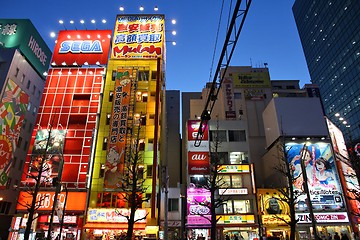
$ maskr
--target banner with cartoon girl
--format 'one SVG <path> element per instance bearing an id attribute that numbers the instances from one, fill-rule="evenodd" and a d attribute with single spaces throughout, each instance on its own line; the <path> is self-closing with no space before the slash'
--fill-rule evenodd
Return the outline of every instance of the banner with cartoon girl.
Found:
<path id="1" fill-rule="evenodd" d="M 339 176 L 335 164 L 335 162 L 330 143 L 324 142 L 289 142 L 285 144 L 288 157 L 288 161 L 293 172 L 293 184 L 294 190 L 299 196 L 299 201 L 296 205 L 296 210 L 302 211 L 307 209 L 306 200 L 306 195 L 303 188 L 304 178 L 301 168 L 301 163 L 303 164 L 306 170 L 307 180 L 307 184 L 309 191 L 312 205 L 314 209 L 328 210 L 330 211 L 342 209 L 344 208 L 344 201 L 340 184 Z"/>
<path id="2" fill-rule="evenodd" d="M 123 167 L 125 155 L 126 140 L 127 128 L 127 121 L 129 112 L 130 94 L 133 75 L 134 74 L 132 69 L 118 69 L 116 77 L 115 89 L 114 93 L 112 114 L 111 118 L 110 127 L 110 132 L 105 169 L 105 179 L 104 184 L 105 188 L 117 188 L 120 186 Z"/>

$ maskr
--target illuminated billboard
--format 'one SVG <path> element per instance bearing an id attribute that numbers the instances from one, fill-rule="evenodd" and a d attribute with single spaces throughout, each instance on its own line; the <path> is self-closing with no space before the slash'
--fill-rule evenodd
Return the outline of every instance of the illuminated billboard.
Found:
<path id="1" fill-rule="evenodd" d="M 233 73 L 233 84 L 235 88 L 260 88 L 269 87 L 271 86 L 269 73 L 267 69 L 261 70 L 262 69 L 258 69 L 251 72 L 245 72 Z"/>
<path id="2" fill-rule="evenodd" d="M 289 207 L 287 203 L 282 201 L 281 200 L 282 197 L 280 192 L 275 190 L 276 189 L 258 189 L 258 204 L 260 212 L 262 216 L 262 223 L 265 224 L 284 224 L 284 221 L 280 219 L 283 219 L 289 221 L 290 221 L 290 211 Z"/>
<path id="3" fill-rule="evenodd" d="M 29 96 L 13 81 L 10 78 L 6 84 L 2 97 L 1 95 L 2 100 L 0 104 L 0 171 L 0 188 L 5 187 L 7 181 L 10 168 L 12 162 L 13 152 L 15 151 L 18 140 L 22 126 L 24 121 L 25 115 L 29 101 Z"/>
<path id="4" fill-rule="evenodd" d="M 133 73 L 133 69 L 118 69 L 116 77 L 115 89 L 113 99 L 113 106 L 110 125 L 110 132 L 105 169 L 105 179 L 104 184 L 106 188 L 118 188 L 121 183 L 121 177 L 124 163 L 125 155 L 126 140 L 127 128 L 127 122 L 129 111 L 130 97 L 130 93 L 132 82 L 135 81 L 135 73 Z"/>
<path id="5" fill-rule="evenodd" d="M 7 48 L 18 48 L 22 53 L 25 56 L 41 77 L 45 77 L 42 74 L 48 70 L 48 69 L 52 53 L 34 26 L 29 19 L 0 19 L 0 47 Z"/>
<path id="6" fill-rule="evenodd" d="M 188 120 L 187 124 L 188 132 L 188 141 L 196 141 L 200 126 L 200 120 Z M 209 140 L 208 133 L 208 126 L 207 122 L 203 122 L 202 126 L 202 130 L 203 136 L 201 139 L 202 140 Z M 200 139 L 199 136 L 198 139 Z"/>
<path id="7" fill-rule="evenodd" d="M 302 211 L 307 210 L 306 195 L 303 191 L 303 184 L 304 178 L 301 169 L 301 164 L 303 163 L 306 170 L 307 178 L 307 184 L 309 191 L 312 205 L 314 209 L 319 209 L 331 211 L 345 208 L 343 195 L 340 185 L 339 176 L 335 164 L 335 160 L 332 151 L 330 143 L 324 142 L 298 142 L 290 141 L 285 144 L 288 157 L 288 161 L 293 171 L 293 178 L 295 179 L 293 183 L 295 194 L 298 194 L 299 201 L 295 207 L 297 211 Z"/>
<path id="8" fill-rule="evenodd" d="M 210 224 L 210 208 L 209 208 L 211 199 L 211 195 L 210 191 L 203 188 L 199 188 L 191 187 L 187 189 L 187 224 L 190 225 L 206 225 Z"/>
<path id="9" fill-rule="evenodd" d="M 116 18 L 114 33 L 112 44 L 111 59 L 155 59 L 161 57 L 164 53 L 164 15 L 118 15 Z"/>
<path id="10" fill-rule="evenodd" d="M 127 217 L 129 217 L 131 213 L 130 209 L 124 208 L 88 208 L 87 221 L 88 222 L 101 222 L 122 223 L 128 223 L 128 221 Z M 145 209 L 137 209 L 135 212 L 135 219 L 136 223 L 146 223 L 147 210 Z"/>
<path id="11" fill-rule="evenodd" d="M 104 65 L 107 63 L 109 54 L 110 46 L 110 40 L 112 32 L 109 30 L 64 30 L 59 32 L 56 45 L 54 49 L 53 57 L 51 62 L 53 66 L 56 65 L 58 66 L 63 65 L 71 66 L 75 65 Z"/>
<path id="12" fill-rule="evenodd" d="M 188 174 L 209 174 L 210 172 L 209 165 L 210 167 L 210 161 L 209 152 L 188 152 Z"/>

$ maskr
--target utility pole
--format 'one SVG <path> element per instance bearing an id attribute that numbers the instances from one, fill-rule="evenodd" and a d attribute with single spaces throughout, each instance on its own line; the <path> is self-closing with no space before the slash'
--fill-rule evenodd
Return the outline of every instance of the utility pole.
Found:
<path id="1" fill-rule="evenodd" d="M 169 179 L 167 166 L 162 166 L 162 171 L 163 175 L 162 178 L 163 190 L 165 194 L 164 207 L 164 239 L 167 240 L 168 238 L 168 191 Z"/>

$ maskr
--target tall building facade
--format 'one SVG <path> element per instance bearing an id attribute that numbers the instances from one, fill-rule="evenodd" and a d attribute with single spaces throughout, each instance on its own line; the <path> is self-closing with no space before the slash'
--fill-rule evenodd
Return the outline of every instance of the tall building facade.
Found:
<path id="1" fill-rule="evenodd" d="M 12 217 L 15 213 L 16 209 L 17 197 L 19 190 L 22 171 L 30 144 L 32 131 L 36 125 L 36 116 L 38 112 L 41 98 L 45 84 L 46 77 L 44 74 L 48 69 L 52 53 L 30 20 L 24 19 L 0 19 L 0 97 L 1 101 L 0 106 L 0 201 L 0 237 L 5 239 L 9 233 L 11 226 Z"/>
<path id="2" fill-rule="evenodd" d="M 118 15 L 116 19 L 112 42 L 111 52 L 102 93 L 102 104 L 99 111 L 100 119 L 96 135 L 97 140 L 93 157 L 93 168 L 91 180 L 91 187 L 85 227 L 86 234 L 93 237 L 104 236 L 120 236 L 128 231 L 127 219 L 123 216 L 128 214 L 131 203 L 126 197 L 128 193 L 125 182 L 131 180 L 134 174 L 144 180 L 144 190 L 136 193 L 137 198 L 149 200 L 140 202 L 135 216 L 134 235 L 153 239 L 158 238 L 159 226 L 160 184 L 161 174 L 159 170 L 161 165 L 160 146 L 164 148 L 167 144 L 161 135 L 165 133 L 166 125 L 163 110 L 165 102 L 165 83 L 164 74 L 165 52 L 165 22 L 164 15 Z M 134 164 L 134 153 L 140 158 Z"/>
<path id="3" fill-rule="evenodd" d="M 359 94 L 360 84 L 358 80 L 360 75 L 360 71 L 358 67 L 360 63 L 360 16 L 357 14 L 360 9 L 360 2 L 355 0 L 341 1 L 328 1 L 316 0 L 312 1 L 300 0 L 296 0 L 293 6 L 293 12 L 307 63 L 312 83 L 318 84 L 321 94 L 321 96 L 326 116 L 340 128 L 345 135 L 347 142 L 353 141 L 358 142 L 360 138 L 360 119 Z"/>

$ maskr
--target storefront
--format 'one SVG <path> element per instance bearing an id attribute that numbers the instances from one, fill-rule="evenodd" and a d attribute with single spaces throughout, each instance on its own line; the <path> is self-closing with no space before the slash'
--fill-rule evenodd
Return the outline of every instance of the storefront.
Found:
<path id="1" fill-rule="evenodd" d="M 61 232 L 61 236 L 68 240 L 80 239 L 83 222 L 83 218 L 85 210 L 86 196 L 86 192 L 69 192 L 66 198 L 66 193 L 60 193 L 58 196 L 59 201 L 63 207 L 66 199 L 66 202 L 65 208 L 63 208 L 61 212 L 54 211 L 52 225 L 52 230 L 51 232 L 54 239 Z M 35 212 L 35 218 L 32 225 L 30 239 L 34 239 L 37 237 L 47 237 L 48 232 L 50 225 L 53 203 L 55 192 L 39 192 L 37 196 L 39 207 Z M 23 239 L 28 218 L 27 206 L 30 206 L 33 197 L 26 192 L 21 192 L 19 196 L 17 208 L 18 215 L 13 218 L 11 226 L 9 239 L 14 240 L 19 239 Z M 63 224 L 59 223 L 63 220 Z"/>

